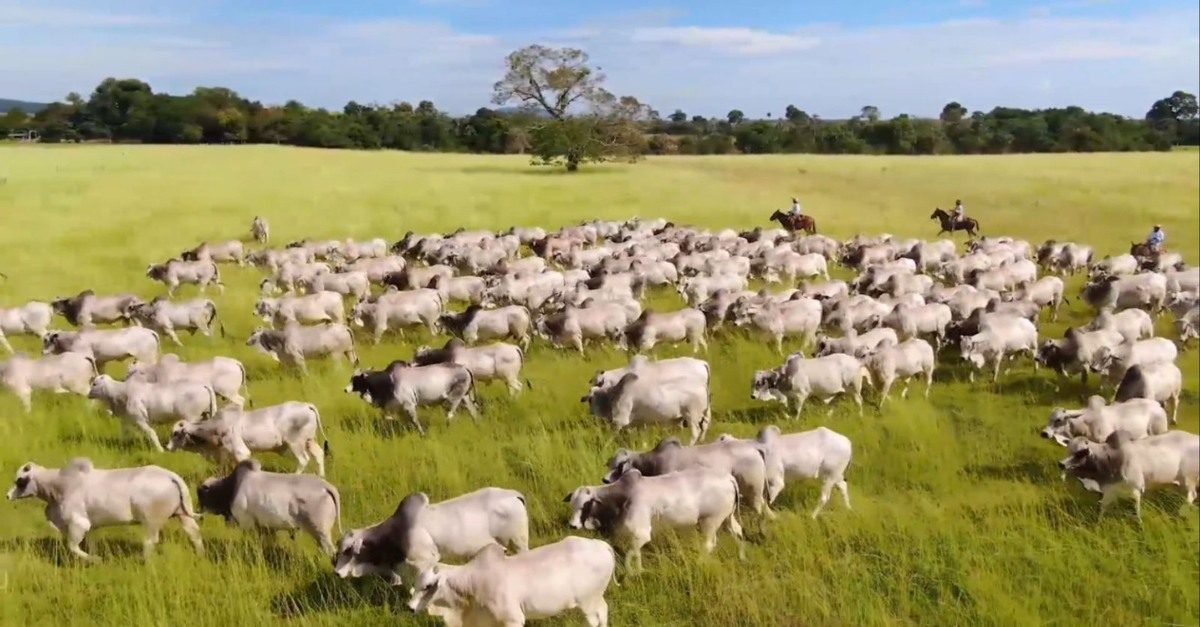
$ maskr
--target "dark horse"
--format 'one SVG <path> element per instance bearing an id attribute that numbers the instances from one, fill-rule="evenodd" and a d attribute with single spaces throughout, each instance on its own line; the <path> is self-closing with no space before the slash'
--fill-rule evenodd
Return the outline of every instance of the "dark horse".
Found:
<path id="1" fill-rule="evenodd" d="M 1156 251 L 1149 242 L 1143 242 L 1139 243 L 1131 243 L 1130 249 L 1129 253 L 1133 256 L 1142 259 L 1154 259 L 1156 260 L 1160 253 L 1160 251 Z"/>
<path id="2" fill-rule="evenodd" d="M 975 237 L 979 228 L 979 222 L 972 218 L 966 218 L 960 222 L 956 222 L 951 214 L 939 208 L 935 208 L 934 212 L 930 215 L 930 219 L 938 219 L 941 225 L 941 229 L 938 234 L 960 230 L 966 231 L 970 237 Z"/>
<path id="3" fill-rule="evenodd" d="M 781 211 L 777 210 L 768 219 L 778 222 L 785 230 L 790 232 L 803 231 L 810 235 L 817 234 L 817 229 L 815 221 L 811 216 L 805 215 L 794 216 L 790 214 L 786 214 Z"/>

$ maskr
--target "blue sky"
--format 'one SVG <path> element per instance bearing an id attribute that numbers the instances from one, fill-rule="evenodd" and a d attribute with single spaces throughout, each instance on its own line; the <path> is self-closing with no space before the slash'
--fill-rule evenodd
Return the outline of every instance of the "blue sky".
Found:
<path id="1" fill-rule="evenodd" d="M 157 89 L 181 94 L 200 84 L 228 86 L 251 98 L 278 104 L 292 97 L 312 105 L 339 107 L 348 100 L 383 103 L 427 99 L 458 114 L 486 105 L 506 52 L 528 43 L 580 46 L 607 72 L 611 91 L 637 96 L 665 114 L 679 107 L 690 114 L 721 115 L 735 107 L 752 116 L 781 113 L 788 103 L 824 117 L 845 117 L 872 103 L 885 114 L 935 115 L 946 101 L 958 100 L 970 109 L 1077 105 L 1140 117 L 1154 100 L 1180 88 L 1195 92 L 1200 82 L 1200 9 L 1194 0 L 1111 0 L 761 1 L 755 2 L 468 0 L 322 0 L 310 2 L 274 0 L 124 0 L 0 0 L 0 96 L 37 100 L 60 99 L 70 90 L 86 94 L 104 76 L 137 76 Z"/>

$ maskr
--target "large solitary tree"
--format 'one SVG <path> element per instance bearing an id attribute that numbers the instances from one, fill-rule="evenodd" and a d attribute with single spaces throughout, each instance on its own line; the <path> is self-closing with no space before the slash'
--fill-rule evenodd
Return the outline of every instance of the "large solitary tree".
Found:
<path id="1" fill-rule="evenodd" d="M 590 66 L 588 56 L 584 51 L 573 48 L 553 48 L 532 44 L 510 53 L 506 60 L 506 74 L 493 85 L 493 103 L 503 105 L 515 101 L 543 117 L 530 128 L 531 151 L 542 164 L 563 164 L 568 171 L 576 171 L 582 163 L 607 161 L 616 158 L 637 158 L 645 141 L 636 123 L 650 117 L 652 111 L 635 98 L 628 96 L 618 98 L 604 88 L 605 75 Z"/>

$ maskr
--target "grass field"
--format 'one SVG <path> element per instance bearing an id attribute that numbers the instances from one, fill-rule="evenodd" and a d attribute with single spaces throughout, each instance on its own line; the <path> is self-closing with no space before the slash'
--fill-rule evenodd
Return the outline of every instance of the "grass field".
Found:
<path id="1" fill-rule="evenodd" d="M 1200 153 L 919 158 L 795 156 L 651 159 L 641 164 L 585 168 L 578 176 L 528 167 L 524 158 L 303 150 L 271 147 L 112 147 L 0 147 L 0 272 L 0 304 L 78 292 L 130 290 L 152 297 L 163 290 L 143 277 L 145 267 L 199 241 L 242 236 L 256 213 L 270 219 L 275 243 L 306 236 L 398 238 L 404 232 L 572 223 L 591 218 L 662 217 L 707 227 L 750 227 L 797 194 L 825 232 L 841 239 L 861 231 L 933 238 L 930 210 L 961 198 L 987 234 L 1079 240 L 1117 254 L 1159 221 L 1191 264 L 1200 260 Z M 761 339 L 732 333 L 710 341 L 715 415 L 712 437 L 724 432 L 748 436 L 770 422 L 790 430 L 826 425 L 852 438 L 856 454 L 848 476 L 854 510 L 832 504 L 816 522 L 808 518 L 817 486 L 790 485 L 778 503 L 781 517 L 767 526 L 745 513 L 750 542 L 743 562 L 725 537 L 713 556 L 699 554 L 696 534 L 662 535 L 648 548 L 645 574 L 621 580 L 608 594 L 613 625 L 1086 624 L 1197 624 L 1200 613 L 1200 518 L 1175 489 L 1154 492 L 1139 526 L 1127 501 L 1099 521 L 1097 498 L 1060 479 L 1054 463 L 1063 451 L 1036 436 L 1053 406 L 1080 406 L 1091 391 L 1021 363 L 996 386 L 966 383 L 964 368 L 946 358 L 929 401 L 910 399 L 858 416 L 847 401 L 808 410 L 800 423 L 748 398 L 750 374 L 782 361 Z M 435 501 L 489 484 L 520 489 L 528 497 L 535 545 L 566 535 L 564 495 L 578 485 L 598 483 L 607 457 L 618 447 L 649 448 L 667 431 L 637 430 L 615 437 L 577 401 L 591 373 L 626 361 L 615 350 L 594 350 L 584 360 L 534 343 L 525 368 L 534 389 L 512 403 L 498 387 L 483 390 L 483 419 L 445 423 L 437 409 L 423 415 L 431 432 L 423 438 L 399 424 L 385 424 L 361 400 L 342 393 L 350 367 L 317 362 L 306 380 L 282 371 L 269 359 L 246 348 L 258 270 L 225 267 L 226 294 L 216 297 L 230 337 L 186 340 L 185 359 L 226 353 L 247 363 L 255 404 L 304 399 L 320 406 L 333 449 L 328 478 L 342 490 L 346 525 L 363 527 L 388 515 L 403 494 L 424 489 Z M 209 556 L 199 559 L 172 524 L 156 556 L 143 564 L 138 529 L 104 529 L 90 537 L 101 564 L 83 566 L 71 560 L 33 501 L 0 505 L 0 624 L 197 625 L 248 624 L 433 624 L 405 613 L 403 593 L 376 581 L 341 581 L 308 537 L 268 546 L 211 516 L 202 521 Z M 84 454 L 103 467 L 158 464 L 179 472 L 193 486 L 215 470 L 198 455 L 159 453 L 79 398 L 42 396 L 26 416 L 13 396 L 0 393 L 0 472 L 10 473 L 28 459 L 52 466 Z M 1181 355 L 1187 384 L 1179 428 L 1198 430 L 1197 350 Z M 365 364 L 379 367 L 428 337 L 361 348 Z M 1091 317 L 1078 301 L 1058 323 L 1042 325 L 1047 337 Z M 266 455 L 267 468 L 291 470 L 290 458 Z M 675 295 L 657 294 L 654 304 L 675 307 Z M 38 350 L 32 338 L 15 338 L 18 349 Z"/>

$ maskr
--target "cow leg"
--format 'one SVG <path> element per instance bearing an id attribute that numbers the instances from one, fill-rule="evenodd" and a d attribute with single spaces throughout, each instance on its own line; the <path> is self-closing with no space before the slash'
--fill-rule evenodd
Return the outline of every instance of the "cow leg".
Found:
<path id="1" fill-rule="evenodd" d="M 833 488 L 836 483 L 836 481 L 831 478 L 826 478 L 822 484 L 819 501 L 817 505 L 811 514 L 812 519 L 816 519 L 819 514 L 827 503 L 830 497 Z"/>
<path id="2" fill-rule="evenodd" d="M 848 486 L 843 477 L 837 481 L 835 485 L 841 494 L 845 505 L 847 509 L 851 509 L 850 498 L 848 492 Z"/>
<path id="3" fill-rule="evenodd" d="M 584 350 L 582 338 L 580 335 L 574 335 L 571 339 L 574 346 L 581 356 L 584 354 Z"/>
<path id="4" fill-rule="evenodd" d="M 182 346 L 182 343 L 176 333 L 173 327 L 167 327 L 163 329 L 163 330 L 176 346 Z"/>
<path id="5" fill-rule="evenodd" d="M 598 596 L 594 599 L 588 600 L 580 604 L 580 609 L 583 611 L 585 619 L 590 627 L 607 627 L 608 623 L 608 606 L 603 596 Z"/>
<path id="6" fill-rule="evenodd" d="M 1131 491 L 1131 495 L 1134 503 L 1135 515 L 1139 522 L 1141 521 L 1141 503 L 1143 488 L 1139 487 L 1133 487 Z"/>
<path id="7" fill-rule="evenodd" d="M 745 561 L 744 533 L 741 525 L 736 516 L 736 504 L 734 510 L 725 521 L 729 532 L 734 538 L 737 546 L 739 559 Z"/>
<path id="8" fill-rule="evenodd" d="M 1100 504 L 1100 510 L 1099 515 L 1103 516 L 1109 506 L 1116 499 L 1117 493 L 1117 488 L 1114 484 L 1103 489 Z"/>
<path id="9" fill-rule="evenodd" d="M 289 442 L 288 447 L 298 462 L 298 465 L 293 474 L 301 474 L 308 464 L 311 459 L 307 450 L 307 442 Z"/>
<path id="10" fill-rule="evenodd" d="M 703 547 L 706 553 L 711 553 L 715 550 L 717 542 L 717 534 L 723 522 L 722 518 L 714 517 L 708 517 L 700 521 L 701 531 L 704 538 Z"/>
<path id="11" fill-rule="evenodd" d="M 162 524 L 161 521 L 148 520 L 141 521 L 144 527 L 143 548 L 143 555 L 145 559 L 149 559 L 153 555 L 155 546 L 159 543 Z"/>
<path id="12" fill-rule="evenodd" d="M 0 332 L 0 345 L 10 354 L 14 352 L 13 348 L 7 339 L 4 333 Z"/>
<path id="13" fill-rule="evenodd" d="M 23 408 L 26 413 L 30 413 L 32 410 L 32 390 L 29 388 L 22 388 L 13 390 L 18 397 Z"/>
<path id="14" fill-rule="evenodd" d="M 993 384 L 997 383 L 1001 368 L 1002 362 L 1003 361 L 1002 356 L 997 356 L 995 359 L 993 375 L 993 379 L 992 380 Z"/>
<path id="15" fill-rule="evenodd" d="M 183 530 L 188 537 L 196 551 L 203 556 L 204 553 L 204 547 L 198 523 L 192 516 L 184 515 L 180 515 L 180 523 Z"/>
<path id="16" fill-rule="evenodd" d="M 150 441 L 158 452 L 163 452 L 164 450 L 160 442 L 156 433 L 150 425 L 144 420 L 139 420 L 135 423 L 138 429 L 142 431 Z"/>
<path id="17" fill-rule="evenodd" d="M 513 372 L 504 378 L 508 389 L 510 397 L 518 397 L 523 390 L 518 373 Z"/>
<path id="18" fill-rule="evenodd" d="M 908 395 L 912 380 L 913 376 L 905 377 L 904 387 L 901 393 L 901 397 L 906 400 Z"/>
<path id="19" fill-rule="evenodd" d="M 805 402 L 809 395 L 807 392 L 796 397 L 796 407 L 794 415 L 794 419 L 800 419 L 803 407 Z"/>
<path id="20" fill-rule="evenodd" d="M 306 449 L 316 464 L 318 477 L 325 477 L 325 457 L 323 448 L 317 443 L 315 439 L 308 439 L 305 444 Z"/>
<path id="21" fill-rule="evenodd" d="M 893 384 L 893 379 L 884 379 L 881 388 L 881 393 L 878 406 L 881 409 L 889 396 L 890 390 Z"/>
<path id="22" fill-rule="evenodd" d="M 425 431 L 418 418 L 417 413 L 417 408 L 415 404 L 405 405 L 404 410 L 410 419 L 415 428 L 418 430 L 419 434 L 424 435 Z"/>
<path id="23" fill-rule="evenodd" d="M 929 395 L 932 385 L 933 381 L 934 369 L 930 368 L 925 372 L 926 384 L 924 395 L 924 398 L 928 399 Z"/>
<path id="24" fill-rule="evenodd" d="M 1171 424 L 1177 424 L 1177 415 L 1178 409 L 1180 402 L 1180 394 L 1178 390 L 1172 395 L 1171 399 L 1172 406 L 1172 411 L 1170 416 L 1170 420 Z"/>
<path id="25" fill-rule="evenodd" d="M 86 535 L 90 528 L 90 523 L 87 519 L 76 518 L 67 522 L 66 529 L 64 535 L 68 549 L 71 553 L 84 560 L 90 562 L 98 561 L 98 558 L 87 553 L 80 547 Z"/>
<path id="26" fill-rule="evenodd" d="M 776 352 L 782 354 L 783 352 L 783 345 L 782 347 L 783 339 L 783 332 L 779 332 L 774 335 Z"/>

